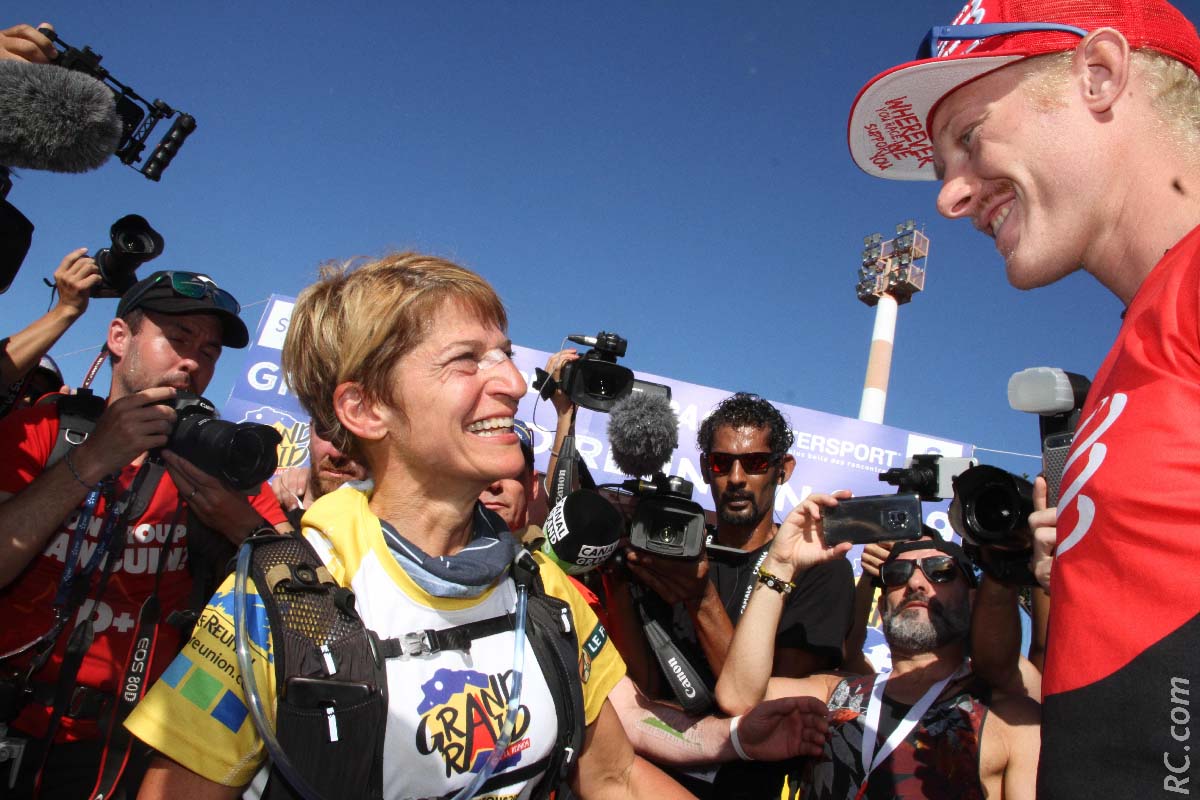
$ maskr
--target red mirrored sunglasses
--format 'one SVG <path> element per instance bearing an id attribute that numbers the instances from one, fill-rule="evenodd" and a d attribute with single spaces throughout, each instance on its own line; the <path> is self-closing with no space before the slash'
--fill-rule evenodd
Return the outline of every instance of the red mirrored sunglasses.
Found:
<path id="1" fill-rule="evenodd" d="M 761 474 L 767 471 L 776 461 L 774 454 L 767 452 L 737 453 L 713 452 L 705 455 L 712 476 L 726 476 L 732 469 L 735 461 L 740 461 L 743 470 L 749 474 Z"/>

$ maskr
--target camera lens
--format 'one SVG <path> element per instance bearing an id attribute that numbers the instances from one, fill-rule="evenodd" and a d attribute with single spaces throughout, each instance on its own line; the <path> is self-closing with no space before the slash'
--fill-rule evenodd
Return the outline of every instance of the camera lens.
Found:
<path id="1" fill-rule="evenodd" d="M 982 487 L 974 499 L 970 512 L 976 527 L 986 532 L 1003 533 L 1011 530 L 1015 516 L 1017 500 L 1003 485 L 992 484 Z"/>
<path id="2" fill-rule="evenodd" d="M 277 446 L 280 440 L 279 434 L 271 427 L 246 423 L 241 423 L 234 431 L 227 448 L 224 470 L 233 485 L 241 487 L 252 487 L 260 484 L 272 475 L 277 465 Z"/>
<path id="3" fill-rule="evenodd" d="M 100 297 L 121 296 L 136 282 L 135 270 L 142 264 L 160 255 L 163 250 L 163 239 L 142 216 L 131 214 L 118 219 L 110 228 L 111 247 L 99 250 L 94 257 L 103 279 L 92 290 L 92 296 Z"/>
<path id="4" fill-rule="evenodd" d="M 277 447 L 283 438 L 274 428 L 256 423 L 234 423 L 214 418 L 209 410 L 177 409 L 180 416 L 167 447 L 203 471 L 221 478 L 239 491 L 249 491 L 270 477 L 277 465 Z"/>
<path id="5" fill-rule="evenodd" d="M 122 232 L 118 234 L 114 243 L 117 247 L 126 252 L 132 254 L 145 254 L 154 251 L 154 241 L 147 235 L 134 232 Z"/>
<path id="6" fill-rule="evenodd" d="M 981 465 L 968 469 L 954 479 L 955 494 L 949 513 L 952 527 L 966 540 L 976 545 L 1016 549 L 1029 546 L 1031 537 L 1027 522 L 1029 514 L 1033 511 L 1032 486 L 1028 481 L 996 467 Z"/>
<path id="7" fill-rule="evenodd" d="M 663 544 L 673 544 L 679 537 L 678 532 L 668 527 L 663 527 L 655 535 L 656 540 Z"/>
<path id="8" fill-rule="evenodd" d="M 607 375 L 602 373 L 594 373 L 589 375 L 585 385 L 588 393 L 594 396 L 604 398 L 611 398 L 614 394 L 614 389 Z"/>

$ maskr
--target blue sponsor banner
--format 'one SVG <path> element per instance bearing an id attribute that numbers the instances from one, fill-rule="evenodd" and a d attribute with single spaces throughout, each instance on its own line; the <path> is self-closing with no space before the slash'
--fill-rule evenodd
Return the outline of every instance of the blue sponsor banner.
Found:
<path id="1" fill-rule="evenodd" d="M 776 494 L 776 516 L 779 520 L 809 492 L 846 488 L 858 495 L 893 493 L 896 489 L 877 480 L 882 471 L 904 465 L 913 454 L 934 453 L 955 457 L 972 457 L 974 448 L 969 444 L 776 402 L 795 433 L 794 455 L 797 465 L 790 480 Z M 307 463 L 308 417 L 286 385 L 280 366 L 280 354 L 294 301 L 291 297 L 272 295 L 245 355 L 242 370 L 222 414 L 230 421 L 252 421 L 275 426 L 284 438 L 278 456 L 281 468 Z M 637 371 L 637 377 L 671 387 L 672 405 L 679 417 L 679 446 L 664 470 L 694 483 L 694 499 L 710 512 L 714 507 L 713 498 L 700 473 L 696 434 L 700 421 L 731 392 Z M 576 426 L 576 447 L 597 483 L 617 483 L 626 478 L 613 463 L 606 433 L 609 416 L 580 408 Z M 534 429 L 536 467 L 544 471 L 553 439 L 556 418 L 553 407 L 530 390 L 520 403 L 519 414 Z M 544 365 L 552 353 L 514 346 L 514 361 L 530 385 L 536 368 Z M 945 513 L 946 503 L 925 505 L 926 523 L 950 535 Z M 623 361 L 636 364 L 636 352 Z"/>
<path id="2" fill-rule="evenodd" d="M 248 421 L 274 426 L 283 437 L 278 452 L 280 469 L 307 464 L 308 454 L 308 417 L 293 394 L 287 388 L 280 365 L 281 350 L 295 299 L 272 294 L 255 333 L 245 352 L 242 368 L 222 413 L 223 418 L 235 422 Z"/>

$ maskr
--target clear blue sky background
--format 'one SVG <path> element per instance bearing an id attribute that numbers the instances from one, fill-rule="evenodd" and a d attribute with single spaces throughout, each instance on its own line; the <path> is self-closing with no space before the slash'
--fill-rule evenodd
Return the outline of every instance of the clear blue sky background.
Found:
<path id="1" fill-rule="evenodd" d="M 42 282 L 68 249 L 105 245 L 109 224 L 125 213 L 142 213 L 166 236 L 166 253 L 148 267 L 204 270 L 239 297 L 252 330 L 270 293 L 297 294 L 323 261 L 410 247 L 452 258 L 485 274 L 508 304 L 514 342 L 553 351 L 567 332 L 616 331 L 629 339 L 628 365 L 649 372 L 848 416 L 857 415 L 874 313 L 856 299 L 853 288 L 863 236 L 910 217 L 924 223 L 932 244 L 926 291 L 901 309 L 886 417 L 891 425 L 1000 450 L 1038 453 L 1036 419 L 1008 409 L 1005 384 L 1014 370 L 1048 364 L 1091 375 L 1120 327 L 1118 300 L 1083 275 L 1029 294 L 1009 288 L 993 245 L 966 223 L 942 220 L 933 209 L 936 185 L 876 181 L 854 168 L 845 146 L 846 111 L 861 85 L 876 72 L 911 57 L 924 31 L 955 16 L 957 0 L 886 3 L 683 2 L 169 3 L 9 2 L 2 23 L 53 21 L 66 42 L 94 47 L 117 78 L 196 116 L 200 127 L 158 185 L 115 162 L 84 176 L 24 172 L 9 197 L 37 226 L 34 247 L 2 306 L 13 331 L 47 308 Z M 102 299 L 53 351 L 72 384 L 81 380 L 116 305 Z M 241 365 L 241 353 L 229 351 L 207 394 L 223 404 Z M 982 452 L 984 461 L 1033 474 L 1038 461 Z"/>

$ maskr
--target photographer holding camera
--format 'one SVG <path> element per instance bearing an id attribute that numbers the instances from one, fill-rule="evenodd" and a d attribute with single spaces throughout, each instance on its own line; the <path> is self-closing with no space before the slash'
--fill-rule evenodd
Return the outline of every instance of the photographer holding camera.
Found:
<path id="1" fill-rule="evenodd" d="M 100 272 L 94 260 L 88 256 L 86 247 L 68 253 L 55 271 L 53 278 L 59 300 L 47 313 L 17 333 L 5 338 L 0 345 L 0 387 L 8 387 L 5 397 L 0 397 L 0 415 L 11 409 L 21 393 L 25 380 L 31 371 L 38 367 L 39 361 L 68 329 L 87 309 L 92 289 L 101 279 Z"/>
<path id="2" fill-rule="evenodd" d="M 6 766 L 18 771 L 12 797 L 41 796 L 76 797 L 111 794 L 131 746 L 120 721 L 180 648 L 182 632 L 194 617 L 186 613 L 209 596 L 206 581 L 222 577 L 221 545 L 238 542 L 267 522 L 281 530 L 291 530 L 269 488 L 249 500 L 221 480 L 165 449 L 158 460 L 147 455 L 167 445 L 176 428 L 175 397 L 184 410 L 183 392 L 202 392 L 208 385 L 223 347 L 245 347 L 249 338 L 235 299 L 204 275 L 177 271 L 154 273 L 125 291 L 104 345 L 112 356 L 112 381 L 107 403 L 95 397 L 91 420 L 81 424 L 74 415 L 89 416 L 68 398 L 12 413 L 0 423 L 0 608 L 7 622 L 0 634 L 0 726 L 8 726 Z M 135 788 L 144 764 L 130 758 L 126 784 Z M 5 768 L 0 783 L 6 789 L 11 775 Z"/>
<path id="3" fill-rule="evenodd" d="M 922 539 L 896 543 L 877 566 L 882 592 L 878 604 L 893 662 L 891 673 L 859 675 L 825 672 L 798 679 L 771 678 L 773 632 L 781 616 L 784 595 L 768 585 L 755 589 L 738 629 L 717 688 L 718 700 L 725 711 L 738 714 L 766 698 L 807 696 L 828 702 L 830 729 L 822 756 L 790 776 L 786 796 L 820 800 L 839 798 L 1033 798 L 1038 759 L 1039 707 L 1031 698 L 992 687 L 978 676 L 968 655 L 976 577 L 971 564 L 960 546 L 929 535 Z M 826 545 L 822 514 L 850 495 L 845 491 L 827 495 L 811 494 L 786 517 L 762 567 L 778 583 L 791 585 L 821 564 L 840 559 L 851 544 Z"/>

